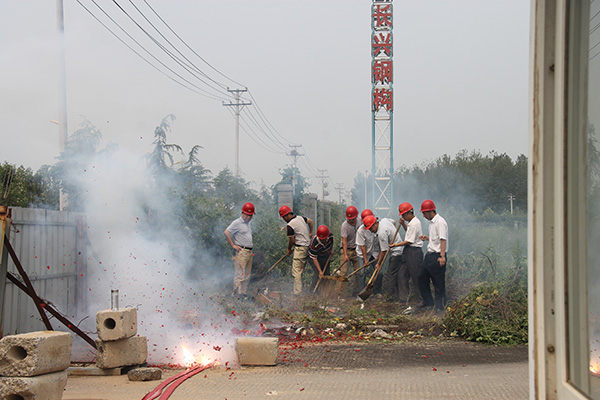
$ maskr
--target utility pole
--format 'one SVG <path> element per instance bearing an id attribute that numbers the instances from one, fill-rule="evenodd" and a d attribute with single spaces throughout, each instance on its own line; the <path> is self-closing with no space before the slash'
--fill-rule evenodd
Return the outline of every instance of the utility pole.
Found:
<path id="1" fill-rule="evenodd" d="M 342 196 L 345 190 L 344 185 L 343 183 L 337 183 L 335 189 L 338 191 L 339 195 L 339 203 L 343 205 Z"/>
<path id="2" fill-rule="evenodd" d="M 363 209 L 367 209 L 368 207 L 368 189 L 367 184 L 368 172 L 369 171 L 365 170 L 364 175 L 364 204 Z"/>
<path id="3" fill-rule="evenodd" d="M 329 194 L 329 192 L 325 190 L 328 186 L 328 182 L 325 180 L 329 178 L 329 177 L 327 173 L 327 170 L 318 170 L 318 171 L 320 175 L 315 178 L 317 178 L 321 180 L 322 186 L 322 198 L 323 202 L 325 200 L 325 196 Z"/>
<path id="4" fill-rule="evenodd" d="M 295 194 L 295 185 L 296 177 L 297 165 L 297 161 L 299 157 L 304 156 L 304 154 L 300 153 L 297 149 L 302 147 L 302 145 L 289 145 L 292 149 L 290 152 L 286 153 L 287 156 L 292 157 L 293 163 L 293 172 L 294 174 L 292 178 L 292 196 L 296 195 Z"/>
<path id="5" fill-rule="evenodd" d="M 57 26 L 59 39 L 59 121 L 58 125 L 59 131 L 59 153 L 62 153 L 65 149 L 68 136 L 67 104 L 66 101 L 66 71 L 64 31 L 64 13 L 63 0 L 57 0 L 56 5 Z M 66 193 L 60 187 L 59 194 L 59 210 L 65 210 L 68 202 Z"/>
<path id="6" fill-rule="evenodd" d="M 513 201 L 515 200 L 515 196 L 511 193 L 508 198 L 510 202 L 510 210 L 512 216 L 513 214 Z"/>
<path id="7" fill-rule="evenodd" d="M 239 176 L 239 118 L 240 112 L 243 106 L 248 106 L 252 104 L 250 101 L 242 102 L 240 100 L 240 93 L 247 92 L 247 88 L 243 89 L 232 89 L 234 90 L 228 88 L 227 91 L 233 93 L 234 97 L 235 103 L 230 102 L 228 103 L 223 102 L 223 106 L 235 107 L 234 115 L 236 119 L 235 132 L 235 169 L 234 173 L 236 178 L 240 177 Z"/>

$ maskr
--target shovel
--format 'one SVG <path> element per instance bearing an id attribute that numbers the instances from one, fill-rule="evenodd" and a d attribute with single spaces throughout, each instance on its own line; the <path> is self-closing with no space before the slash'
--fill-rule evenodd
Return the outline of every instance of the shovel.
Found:
<path id="1" fill-rule="evenodd" d="M 376 259 L 374 259 L 369 262 L 365 264 L 361 267 L 357 269 L 351 273 L 347 276 L 337 277 L 335 278 L 341 278 L 340 280 L 344 281 L 348 281 L 350 277 L 351 277 L 357 273 L 361 270 L 369 266 L 374 262 L 378 260 Z"/>
<path id="2" fill-rule="evenodd" d="M 358 295 L 363 301 L 369 298 L 372 294 L 374 286 L 375 281 L 387 257 L 391 250 L 389 248 L 384 257 L 379 265 L 375 270 L 372 276 L 366 286 Z M 399 224 L 396 230 L 393 238 L 391 244 L 393 244 L 401 226 L 401 224 Z"/>
<path id="3" fill-rule="evenodd" d="M 286 254 L 282 257 L 265 272 L 265 273 L 253 275 L 243 281 L 248 280 L 252 283 L 261 280 L 282 261 L 289 255 L 287 254 Z"/>
<path id="4" fill-rule="evenodd" d="M 320 276 L 318 281 L 313 290 L 313 293 L 315 293 L 323 277 L 324 278 L 325 277 L 323 274 L 326 269 L 333 254 L 334 253 L 331 253 L 328 258 L 322 271 L 319 272 L 321 272 L 321 276 Z"/>

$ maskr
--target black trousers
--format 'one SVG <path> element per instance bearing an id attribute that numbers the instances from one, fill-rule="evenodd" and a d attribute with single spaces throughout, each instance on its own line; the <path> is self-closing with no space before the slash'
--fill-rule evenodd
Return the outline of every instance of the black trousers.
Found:
<path id="1" fill-rule="evenodd" d="M 406 302 L 407 298 L 399 298 L 399 292 L 398 287 L 400 271 L 402 265 L 404 261 L 402 254 L 398 255 L 393 255 L 389 254 L 387 258 L 388 263 L 388 267 L 385 273 L 383 282 L 383 286 L 386 293 L 391 299 L 395 300 L 399 300 L 401 302 Z"/>
<path id="2" fill-rule="evenodd" d="M 398 287 L 399 299 L 402 303 L 408 300 L 410 292 L 410 279 L 412 279 L 412 286 L 413 290 L 417 296 L 417 298 L 421 298 L 420 293 L 418 280 L 422 268 L 423 258 L 423 253 L 420 247 L 405 246 L 403 252 L 403 261 L 398 276 Z"/>
<path id="3" fill-rule="evenodd" d="M 446 258 L 446 263 L 443 267 L 439 264 L 438 259 L 440 256 L 440 252 L 435 253 L 427 253 L 424 259 L 421 271 L 418 279 L 420 292 L 423 299 L 423 305 L 427 306 L 431 306 L 435 305 L 436 310 L 443 310 L 446 303 L 446 295 L 445 280 L 446 266 L 448 262 Z M 430 282 L 433 284 L 435 295 L 435 303 L 431 293 Z"/>

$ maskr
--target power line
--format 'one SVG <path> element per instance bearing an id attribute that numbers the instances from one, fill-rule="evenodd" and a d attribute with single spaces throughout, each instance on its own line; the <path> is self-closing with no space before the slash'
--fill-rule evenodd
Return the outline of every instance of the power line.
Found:
<path id="1" fill-rule="evenodd" d="M 189 66 L 185 64 L 163 45 L 152 35 L 137 22 L 122 6 L 118 4 L 116 0 L 113 0 L 113 3 L 154 43 L 174 61 L 180 66 L 197 79 L 207 86 L 216 91 L 220 94 L 223 94 L 222 90 L 226 89 L 226 85 L 221 84 L 211 79 L 211 81 L 216 82 L 222 89 L 217 89 L 210 84 L 206 82 L 201 78 L 191 71 Z M 134 5 L 134 6 L 138 11 L 164 39 L 164 35 L 161 34 L 152 23 L 150 23 L 140 10 Z M 167 39 L 167 43 L 172 45 Z M 181 54 L 176 48 L 175 50 Z M 193 66 L 198 70 L 198 67 Z M 207 75 L 202 73 L 200 74 Z"/>
<path id="2" fill-rule="evenodd" d="M 245 87 L 245 86 L 227 76 L 214 67 L 209 63 L 189 46 L 160 16 L 151 6 L 146 0 L 144 2 L 160 20 L 187 48 L 195 55 L 207 65 L 216 72 L 225 78 L 229 80 L 237 85 L 241 87 Z"/>
<path id="3" fill-rule="evenodd" d="M 223 100 L 209 93 L 181 76 L 166 65 L 156 57 L 135 39 L 123 28 L 103 9 L 93 0 L 90 1 L 97 7 L 120 29 L 135 43 L 151 57 L 165 68 L 173 73 L 181 79 L 198 90 L 193 89 L 169 75 L 143 56 L 137 51 L 123 40 L 88 8 L 78 0 L 76 0 L 78 4 L 86 10 L 89 14 L 122 43 L 139 57 L 155 69 L 176 83 L 191 91 L 214 100 Z"/>

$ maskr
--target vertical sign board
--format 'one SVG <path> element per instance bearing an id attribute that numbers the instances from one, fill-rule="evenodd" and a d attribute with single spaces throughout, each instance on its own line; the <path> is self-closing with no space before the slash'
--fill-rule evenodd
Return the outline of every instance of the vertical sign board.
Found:
<path id="1" fill-rule="evenodd" d="M 371 21 L 372 27 L 371 40 L 372 74 L 372 165 L 373 192 L 372 205 L 378 216 L 386 216 L 391 212 L 393 201 L 393 185 L 392 181 L 393 173 L 393 38 L 392 30 L 393 26 L 393 9 L 392 0 L 374 0 L 371 9 Z"/>

